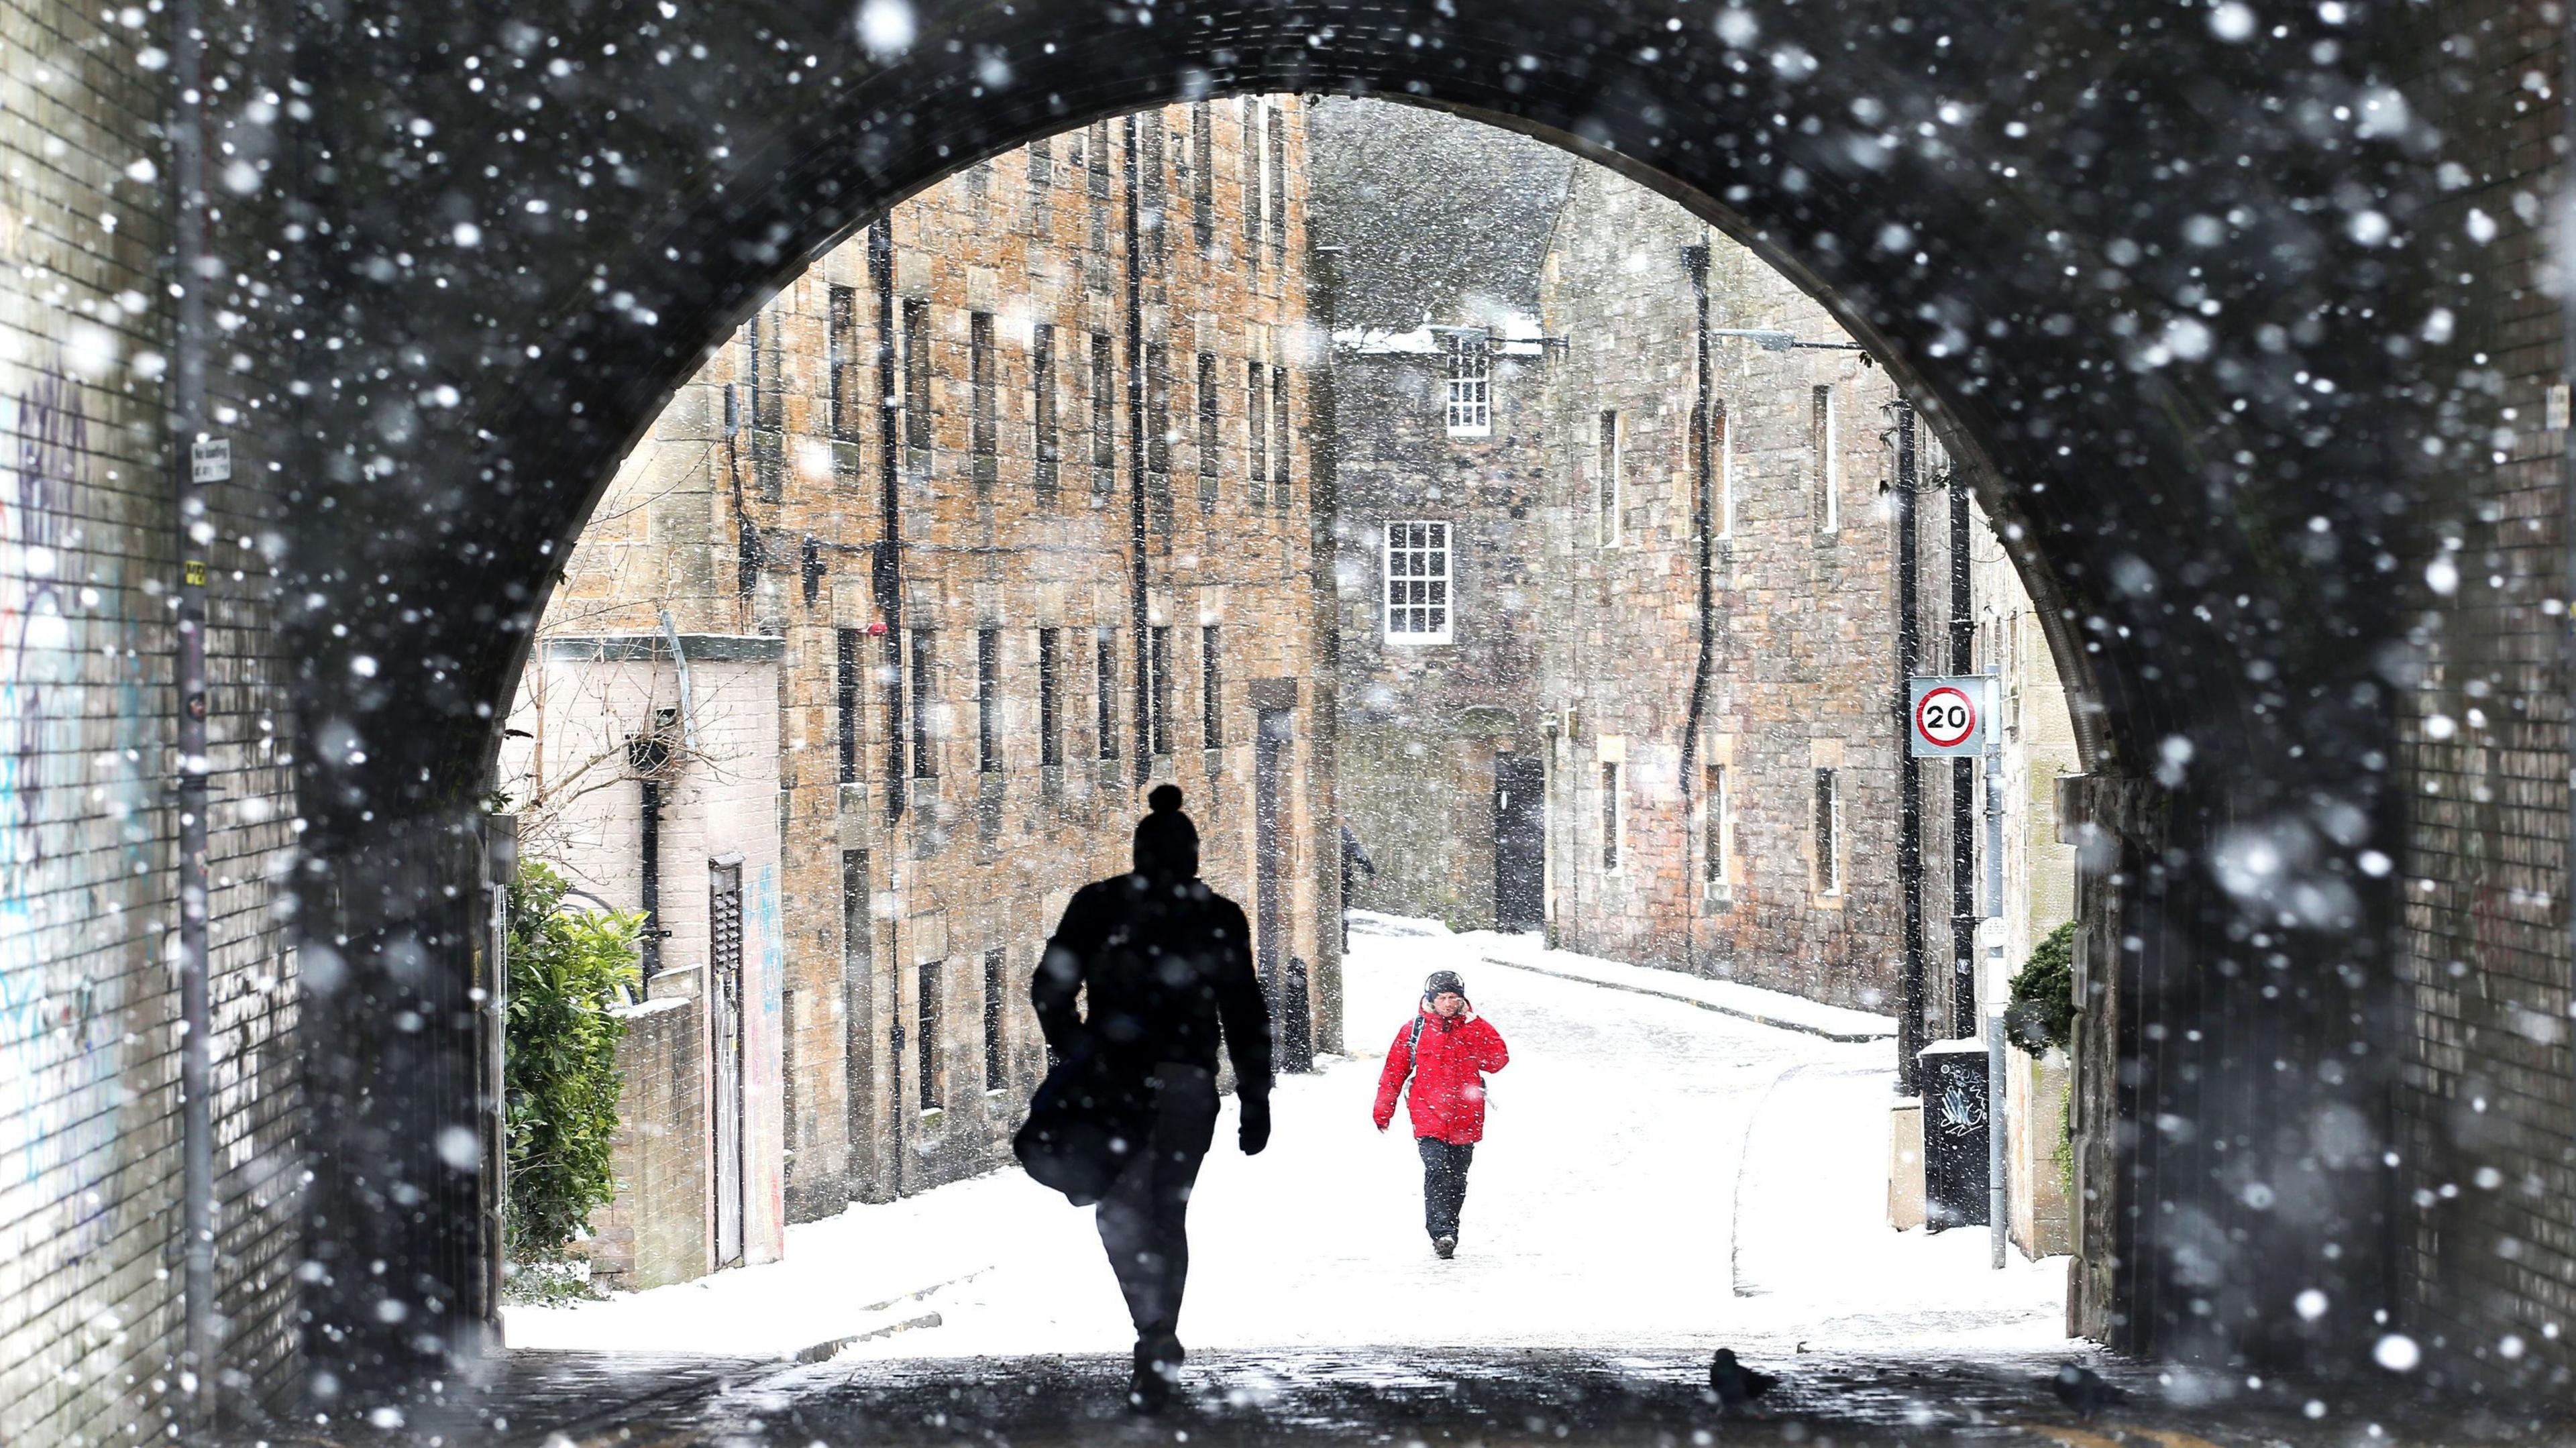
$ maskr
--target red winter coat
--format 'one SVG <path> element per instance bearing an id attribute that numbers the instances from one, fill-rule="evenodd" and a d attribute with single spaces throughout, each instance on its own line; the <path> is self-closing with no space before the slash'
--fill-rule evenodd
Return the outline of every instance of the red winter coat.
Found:
<path id="1" fill-rule="evenodd" d="M 1383 1069 L 1373 1114 L 1379 1130 L 1391 1122 L 1398 1093 L 1405 1088 L 1409 1065 L 1412 1079 L 1409 1106 L 1415 1136 L 1462 1145 L 1481 1140 L 1486 1104 L 1484 1073 L 1501 1070 L 1508 1062 L 1507 1047 L 1497 1031 L 1482 1019 L 1443 1018 L 1426 1005 L 1420 1012 L 1421 1031 L 1416 1042 L 1411 1022 L 1397 1032 Z"/>

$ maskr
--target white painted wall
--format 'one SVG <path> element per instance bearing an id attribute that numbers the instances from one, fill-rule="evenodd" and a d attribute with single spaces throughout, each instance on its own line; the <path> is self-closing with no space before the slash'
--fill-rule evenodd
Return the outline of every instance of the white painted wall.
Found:
<path id="1" fill-rule="evenodd" d="M 744 898 L 744 1052 L 745 1261 L 774 1261 L 783 1254 L 785 1225 L 781 994 L 784 970 L 779 827 L 777 664 L 774 659 L 727 663 L 695 657 L 689 665 L 691 701 L 686 733 L 669 731 L 675 762 L 664 791 L 660 848 L 660 921 L 665 930 L 659 972 L 645 984 L 647 997 L 705 998 L 710 931 L 711 861 L 739 854 Z M 523 821 L 523 853 L 557 867 L 573 884 L 624 910 L 641 908 L 640 786 L 626 763 L 625 740 L 647 728 L 657 708 L 680 708 L 679 670 L 667 659 L 576 657 L 571 640 L 541 640 L 512 711 L 506 743 L 498 775 Z M 738 640 L 734 652 L 766 648 L 775 640 Z"/>

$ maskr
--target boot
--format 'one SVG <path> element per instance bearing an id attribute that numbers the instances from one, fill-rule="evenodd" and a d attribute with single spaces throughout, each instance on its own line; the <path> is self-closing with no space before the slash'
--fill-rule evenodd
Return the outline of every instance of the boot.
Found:
<path id="1" fill-rule="evenodd" d="M 1129 1411 L 1149 1415 L 1161 1412 L 1169 1403 L 1179 1379 L 1179 1368 L 1186 1353 L 1174 1333 L 1164 1331 L 1141 1335 L 1135 1349 L 1129 1396 Z"/>

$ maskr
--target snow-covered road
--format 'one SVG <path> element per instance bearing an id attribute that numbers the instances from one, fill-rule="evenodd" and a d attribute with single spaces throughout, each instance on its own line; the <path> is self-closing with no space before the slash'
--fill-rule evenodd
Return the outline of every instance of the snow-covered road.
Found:
<path id="1" fill-rule="evenodd" d="M 1785 1351 L 2042 1351 L 2062 1343 L 2063 1258 L 1988 1271 L 1984 1231 L 1894 1234 L 1883 1225 L 1891 1044 L 1834 1042 L 1671 1001 L 1493 962 L 1496 940 L 1427 934 L 1355 933 L 1346 973 L 1348 1038 L 1362 1059 L 1325 1058 L 1317 1075 L 1282 1082 L 1271 1149 L 1248 1160 L 1236 1152 L 1230 1099 L 1191 1211 L 1193 1264 L 1181 1336 L 1192 1348 L 1460 1345 L 1612 1349 L 1718 1341 Z M 786 1261 L 593 1304 L 509 1312 L 512 1345 L 772 1355 L 891 1327 L 841 1352 L 873 1357 L 1122 1352 L 1133 1341 L 1090 1219 L 1015 1171 L 789 1229 Z M 1480 1012 L 1505 1035 L 1514 1060 L 1493 1082 L 1486 1143 L 1477 1151 L 1458 1258 L 1437 1261 L 1421 1229 L 1420 1164 L 1402 1127 L 1381 1136 L 1368 1121 L 1379 1061 L 1432 969 L 1461 970 Z M 1525 942 L 1508 952 L 1544 965 Z"/>

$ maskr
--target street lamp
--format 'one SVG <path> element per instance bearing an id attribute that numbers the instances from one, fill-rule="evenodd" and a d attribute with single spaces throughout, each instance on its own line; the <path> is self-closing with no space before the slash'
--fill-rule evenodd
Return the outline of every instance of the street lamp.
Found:
<path id="1" fill-rule="evenodd" d="M 1823 342 L 1802 340 L 1789 331 L 1778 329 L 1710 329 L 1708 335 L 1750 339 L 1765 351 L 1784 352 L 1794 349 L 1833 350 L 1867 352 L 1861 344 L 1846 342 Z"/>

